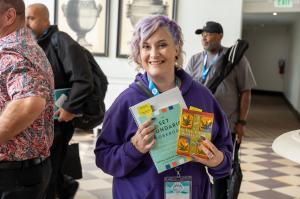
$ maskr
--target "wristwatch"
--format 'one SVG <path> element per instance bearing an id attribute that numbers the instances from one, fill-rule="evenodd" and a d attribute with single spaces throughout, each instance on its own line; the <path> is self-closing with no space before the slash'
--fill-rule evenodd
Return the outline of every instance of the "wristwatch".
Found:
<path id="1" fill-rule="evenodd" d="M 244 126 L 248 123 L 246 122 L 248 121 L 244 120 L 239 119 L 237 122 L 237 124 L 240 124 Z"/>

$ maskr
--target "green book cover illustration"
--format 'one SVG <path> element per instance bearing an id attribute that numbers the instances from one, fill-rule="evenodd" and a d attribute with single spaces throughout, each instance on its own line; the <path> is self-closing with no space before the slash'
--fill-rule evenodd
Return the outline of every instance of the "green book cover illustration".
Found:
<path id="1" fill-rule="evenodd" d="M 146 114 L 141 115 L 143 116 L 138 117 L 139 122 L 142 123 L 154 116 L 155 136 L 156 142 L 154 146 L 150 151 L 150 154 L 158 172 L 159 173 L 185 163 L 192 159 L 186 157 L 177 155 L 176 152 L 178 133 L 178 128 L 181 109 L 180 104 L 176 104 L 154 111 L 152 115 Z"/>
<path id="2" fill-rule="evenodd" d="M 61 89 L 55 89 L 54 94 L 54 113 L 61 107 L 62 107 L 63 104 L 67 99 L 70 93 L 71 88 L 65 88 Z M 58 119 L 58 116 L 54 116 L 54 119 Z"/>
<path id="3" fill-rule="evenodd" d="M 207 158 L 212 158 L 212 154 L 209 148 L 204 141 L 206 137 L 206 139 L 211 140 L 211 134 L 214 117 L 213 113 L 202 112 L 193 110 L 182 109 L 180 120 L 178 137 L 177 150 L 177 154 L 189 157 L 193 154 L 199 157 L 209 159 Z"/>

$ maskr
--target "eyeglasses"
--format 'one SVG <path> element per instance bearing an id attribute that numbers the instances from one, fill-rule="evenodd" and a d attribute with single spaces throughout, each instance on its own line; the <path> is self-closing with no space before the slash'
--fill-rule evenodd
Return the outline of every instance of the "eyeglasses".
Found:
<path id="1" fill-rule="evenodd" d="M 218 33 L 214 33 L 204 32 L 200 35 L 203 37 L 210 37 L 217 34 Z"/>

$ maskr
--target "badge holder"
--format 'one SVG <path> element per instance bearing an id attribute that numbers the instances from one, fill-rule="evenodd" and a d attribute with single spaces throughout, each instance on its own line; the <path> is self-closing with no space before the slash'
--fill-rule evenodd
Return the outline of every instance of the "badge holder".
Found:
<path id="1" fill-rule="evenodd" d="M 175 168 L 175 170 L 177 174 L 177 176 L 167 177 L 164 178 L 164 191 L 165 199 L 192 199 L 192 177 L 190 176 L 181 176 L 180 173 L 181 169 L 177 168 Z"/>

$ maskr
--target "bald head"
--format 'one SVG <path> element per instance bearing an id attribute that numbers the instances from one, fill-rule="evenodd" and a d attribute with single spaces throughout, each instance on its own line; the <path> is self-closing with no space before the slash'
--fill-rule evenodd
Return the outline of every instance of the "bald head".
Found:
<path id="1" fill-rule="evenodd" d="M 36 4 L 30 4 L 26 10 L 26 23 L 27 27 L 29 27 L 37 37 L 41 37 L 44 32 L 50 25 L 49 18 L 49 13 L 48 9 L 45 5 L 40 3 L 36 3 Z"/>

